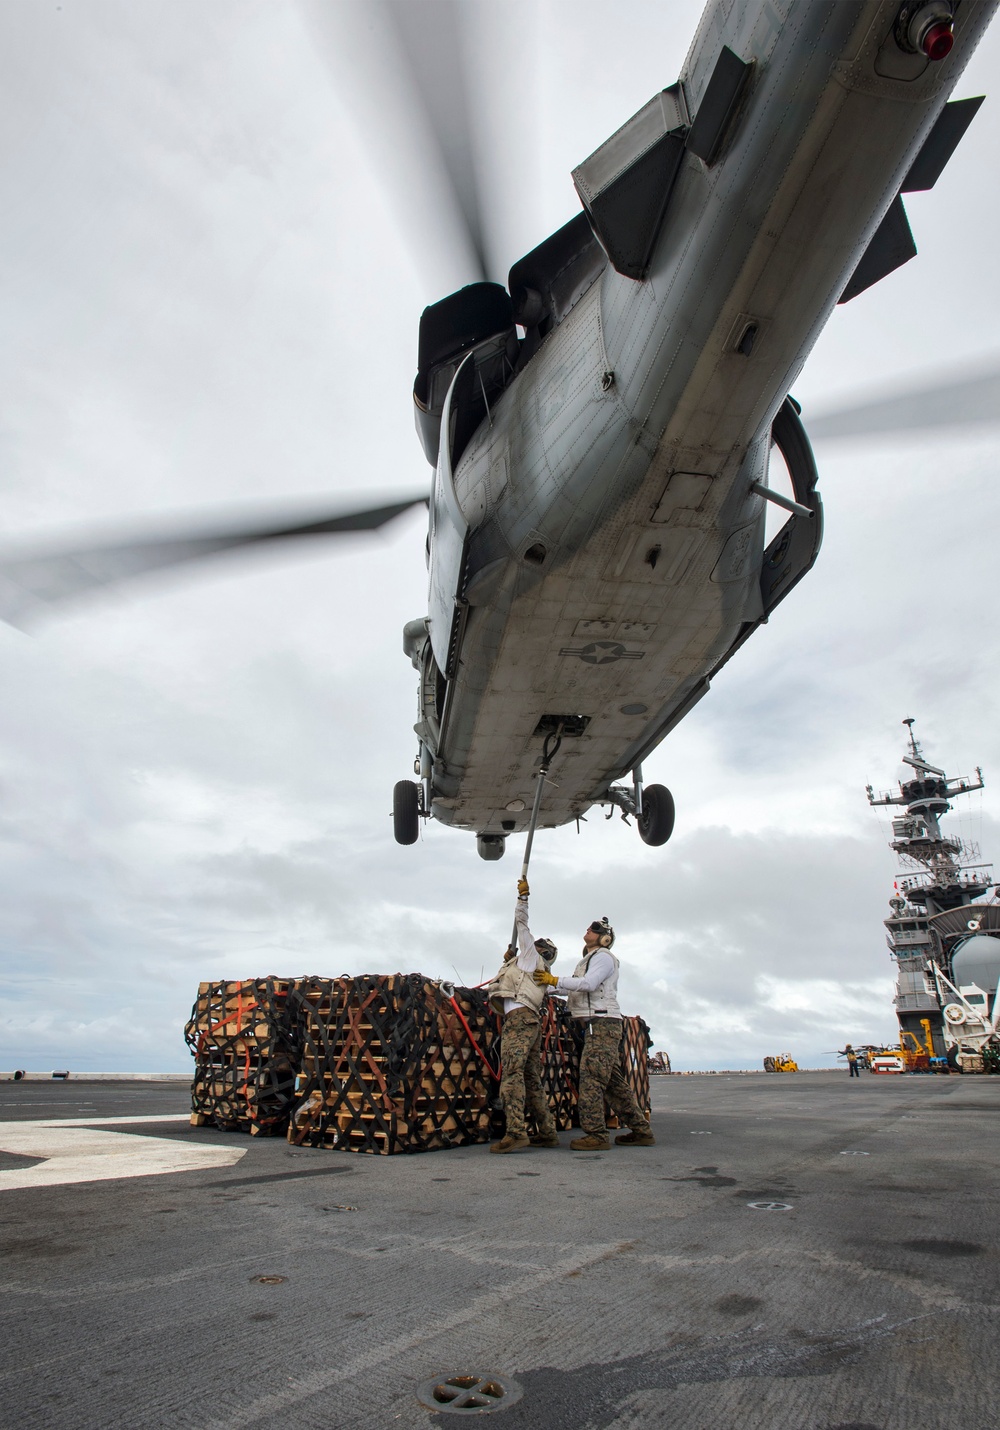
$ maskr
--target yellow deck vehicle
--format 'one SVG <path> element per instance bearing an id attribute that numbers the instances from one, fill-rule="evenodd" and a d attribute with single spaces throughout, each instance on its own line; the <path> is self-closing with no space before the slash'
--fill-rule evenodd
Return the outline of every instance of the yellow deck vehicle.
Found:
<path id="1" fill-rule="evenodd" d="M 898 1054 L 909 1072 L 930 1072 L 933 1049 L 930 1021 L 926 1018 L 920 1019 L 925 1041 L 921 1041 L 915 1032 L 907 1029 L 901 1029 Z"/>

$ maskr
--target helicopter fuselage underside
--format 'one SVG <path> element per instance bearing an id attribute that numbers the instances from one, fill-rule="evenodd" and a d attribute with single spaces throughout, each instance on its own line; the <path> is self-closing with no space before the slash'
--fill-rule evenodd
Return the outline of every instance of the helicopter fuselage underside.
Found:
<path id="1" fill-rule="evenodd" d="M 689 153 L 682 162 L 647 280 L 634 282 L 608 267 L 506 390 L 457 463 L 452 491 L 470 531 L 458 600 L 462 613 L 460 645 L 447 686 L 433 674 L 431 646 L 425 647 L 420 738 L 433 760 L 430 814 L 448 824 L 497 836 L 527 827 L 545 716 L 583 716 L 583 732 L 563 740 L 541 814 L 543 828 L 580 816 L 654 747 L 706 690 L 708 678 L 760 615 L 765 502 L 751 487 L 766 480 L 772 422 L 953 86 L 960 67 L 948 60 L 905 82 L 878 74 L 874 62 L 899 6 L 885 3 L 820 5 L 798 0 L 776 30 L 764 10 L 745 19 L 752 7 L 717 7 L 702 24 L 683 76 L 690 111 L 695 112 L 723 43 L 756 62 L 756 81 L 725 154 L 711 169 Z M 974 0 L 960 11 L 965 57 L 993 7 Z M 437 679 L 436 709 L 427 692 Z"/>

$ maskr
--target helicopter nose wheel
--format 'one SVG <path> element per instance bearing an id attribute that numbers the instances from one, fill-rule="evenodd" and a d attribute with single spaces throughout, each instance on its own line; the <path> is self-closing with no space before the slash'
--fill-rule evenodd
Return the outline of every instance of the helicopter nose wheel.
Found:
<path id="1" fill-rule="evenodd" d="M 673 831 L 675 819 L 675 806 L 673 797 L 669 789 L 662 785 L 654 784 L 645 787 L 642 792 L 641 809 L 637 819 L 638 831 L 643 842 L 651 846 L 661 846 L 669 840 Z"/>
<path id="2" fill-rule="evenodd" d="M 395 784 L 393 792 L 393 829 L 396 842 L 402 845 L 412 845 L 417 841 L 419 832 L 419 787 L 414 781 L 402 780 Z"/>
<path id="3" fill-rule="evenodd" d="M 480 834 L 477 838 L 477 851 L 482 859 L 489 861 L 496 861 L 503 857 L 505 850 L 505 837 L 496 835 Z"/>

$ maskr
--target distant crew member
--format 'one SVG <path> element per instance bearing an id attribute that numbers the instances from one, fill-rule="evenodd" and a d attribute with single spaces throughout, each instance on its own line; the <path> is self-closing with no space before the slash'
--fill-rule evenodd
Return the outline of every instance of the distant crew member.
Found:
<path id="1" fill-rule="evenodd" d="M 617 998 L 619 960 L 610 952 L 616 937 L 606 916 L 592 923 L 584 934 L 584 950 L 572 976 L 557 978 L 542 966 L 534 974 L 535 982 L 568 996 L 568 1010 L 584 1027 L 584 1041 L 580 1065 L 578 1113 L 584 1135 L 569 1144 L 575 1151 L 598 1151 L 610 1148 L 605 1116 L 605 1099 L 630 1131 L 617 1136 L 615 1143 L 628 1146 L 647 1146 L 655 1144 L 649 1122 L 640 1108 L 621 1068 L 623 1021 Z"/>
<path id="2" fill-rule="evenodd" d="M 519 882 L 514 916 L 519 950 L 509 949 L 502 968 L 487 988 L 490 1003 L 503 1018 L 501 1054 L 503 1068 L 499 1095 L 507 1118 L 504 1138 L 491 1145 L 490 1152 L 501 1154 L 525 1149 L 530 1146 L 559 1147 L 555 1122 L 541 1081 L 541 1059 L 542 1015 L 547 992 L 532 978 L 538 969 L 547 969 L 558 953 L 555 944 L 547 938 L 533 939 L 528 924 L 529 885 L 523 877 Z M 525 1117 L 526 1104 L 535 1122 L 536 1132 L 529 1137 Z"/>
<path id="3" fill-rule="evenodd" d="M 846 1055 L 849 1071 L 849 1077 L 860 1077 L 859 1060 L 857 1052 L 853 1049 L 852 1044 L 847 1043 L 844 1050 L 840 1050 L 842 1055 Z"/>

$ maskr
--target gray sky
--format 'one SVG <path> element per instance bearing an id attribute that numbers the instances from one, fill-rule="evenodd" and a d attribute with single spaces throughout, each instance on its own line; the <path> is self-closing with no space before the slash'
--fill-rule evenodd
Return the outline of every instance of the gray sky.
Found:
<path id="1" fill-rule="evenodd" d="M 423 488 L 430 477 L 414 435 L 410 397 L 420 308 L 465 279 L 428 202 L 404 190 L 421 171 L 388 129 L 367 137 L 373 80 L 316 23 L 316 13 L 278 0 L 126 2 L 7 5 L 0 15 L 0 163 L 2 544 L 10 549 L 245 509 L 320 508 L 339 496 Z M 31 638 L 0 626 L 0 955 L 3 961 L 0 1067 L 182 1070 L 190 1064 L 180 1033 L 201 978 L 406 970 L 476 982 L 493 971 L 506 940 L 520 845 L 497 865 L 480 862 L 471 837 L 431 825 L 412 849 L 391 841 L 390 788 L 412 770 L 416 688 L 399 632 L 426 608 L 422 513 L 353 545 L 218 563 L 197 580 L 151 581 L 71 610 Z M 654 851 L 615 818 L 539 836 L 533 861 L 533 926 L 557 940 L 568 968 L 589 919 L 607 912 L 618 931 L 625 1010 L 643 1013 L 678 1067 L 757 1065 L 765 1053 L 791 1050 L 805 1066 L 830 1062 L 826 1050 L 893 1035 L 892 972 L 882 933 L 895 864 L 863 786 L 894 779 L 910 713 L 932 759 L 961 774 L 981 762 L 990 785 L 955 826 L 1000 859 L 995 533 L 1000 436 L 981 431 L 841 444 L 818 452 L 828 531 L 818 566 L 719 678 L 712 693 L 647 764 L 645 777 L 671 785 L 680 810 L 674 840 Z M 498 261 L 505 267 L 577 211 L 568 171 L 679 71 L 699 5 L 506 3 L 469 6 L 479 128 Z M 998 358 L 1000 299 L 995 250 L 1000 99 L 990 96 L 934 192 L 907 197 L 919 258 L 835 314 L 796 389 L 806 418 L 837 400 Z M 993 29 L 955 93 L 981 94 L 1000 67 L 1000 32 Z"/>

